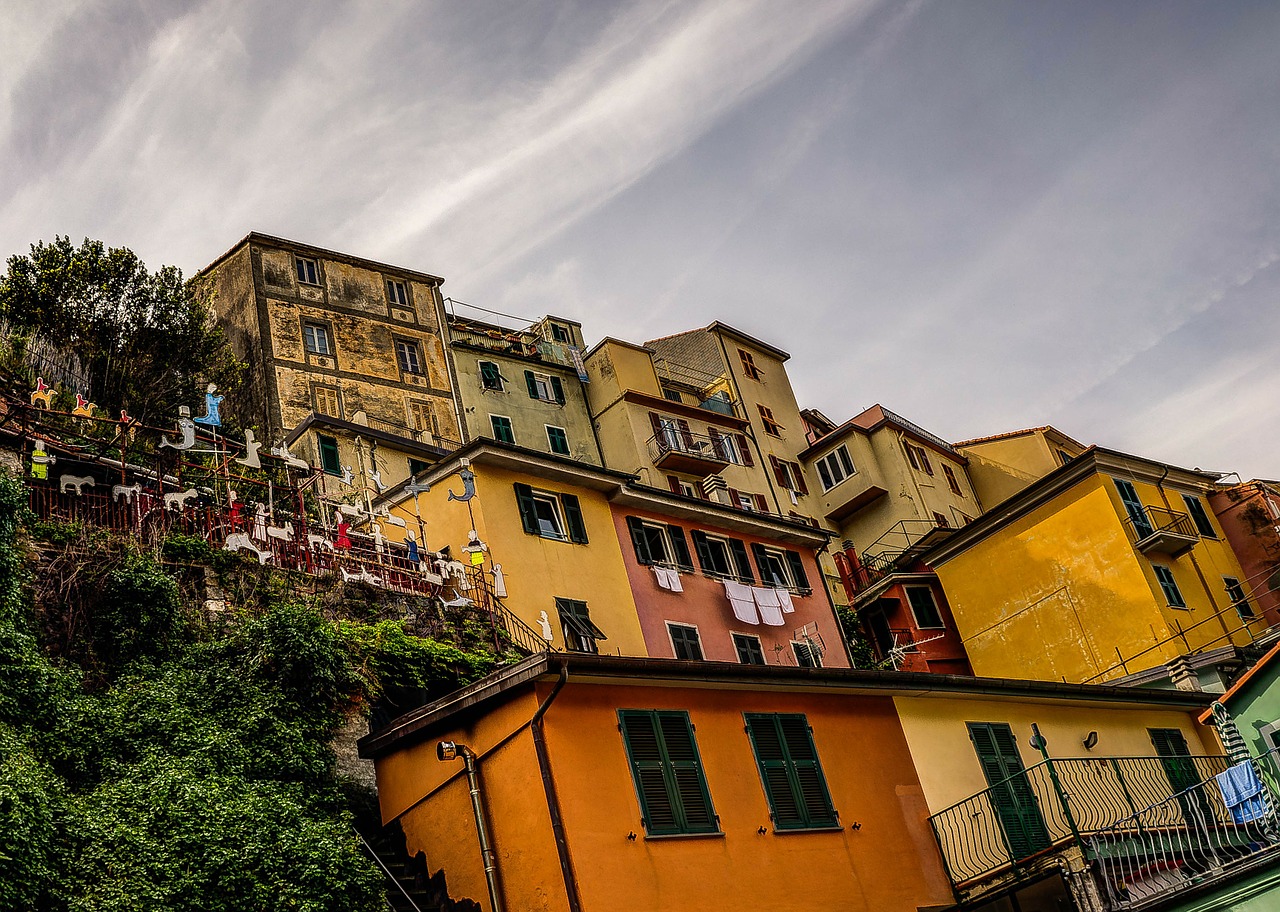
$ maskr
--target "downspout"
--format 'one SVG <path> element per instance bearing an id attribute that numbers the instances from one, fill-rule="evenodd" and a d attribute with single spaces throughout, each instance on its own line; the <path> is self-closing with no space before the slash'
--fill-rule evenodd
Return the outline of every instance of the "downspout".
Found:
<path id="1" fill-rule="evenodd" d="M 567 664 L 561 664 L 558 680 L 551 691 L 538 707 L 530 721 L 530 727 L 545 794 L 568 904 L 569 912 L 581 912 L 581 903 L 564 830 L 562 815 L 551 771 L 549 756 L 541 720 L 569 679 Z"/>
<path id="2" fill-rule="evenodd" d="M 496 858 L 488 835 L 476 764 L 476 755 L 469 747 L 455 742 L 439 742 L 437 746 L 437 758 L 442 761 L 452 760 L 459 756 L 463 757 L 473 812 L 483 864 L 486 883 L 491 905 L 491 912 L 503 912 L 503 907 L 499 896 Z"/>

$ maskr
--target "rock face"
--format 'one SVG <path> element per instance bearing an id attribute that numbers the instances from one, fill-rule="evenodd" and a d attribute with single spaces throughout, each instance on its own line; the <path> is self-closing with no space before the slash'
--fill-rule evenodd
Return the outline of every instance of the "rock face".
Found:
<path id="1" fill-rule="evenodd" d="M 336 734 L 330 745 L 335 755 L 339 774 L 361 786 L 372 790 L 376 789 L 375 769 L 372 761 L 362 759 L 358 756 L 357 741 L 370 732 L 368 721 L 363 715 L 356 715 L 349 719 Z"/>

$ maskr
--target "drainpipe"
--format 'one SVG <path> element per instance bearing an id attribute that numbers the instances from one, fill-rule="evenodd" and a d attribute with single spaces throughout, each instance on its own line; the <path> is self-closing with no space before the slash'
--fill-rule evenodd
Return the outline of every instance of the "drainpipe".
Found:
<path id="1" fill-rule="evenodd" d="M 552 774 L 542 723 L 542 719 L 568 680 L 568 669 L 566 664 L 561 664 L 557 682 L 535 712 L 530 722 L 530 727 L 542 781 L 558 857 L 570 912 L 581 912 L 581 904 L 564 829 L 561 811 Z"/>
<path id="2" fill-rule="evenodd" d="M 492 912 L 503 912 L 498 890 L 496 858 L 490 843 L 485 821 L 485 817 L 476 764 L 476 756 L 472 750 L 466 746 L 455 742 L 444 741 L 437 744 L 437 756 L 440 761 L 449 761 L 461 756 L 464 761 L 473 811 L 483 863 L 485 876 Z"/>

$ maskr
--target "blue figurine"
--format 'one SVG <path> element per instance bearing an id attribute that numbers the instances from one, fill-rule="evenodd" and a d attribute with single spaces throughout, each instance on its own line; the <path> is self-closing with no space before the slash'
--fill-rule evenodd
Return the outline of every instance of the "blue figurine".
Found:
<path id="1" fill-rule="evenodd" d="M 215 394 L 216 385 L 212 382 L 207 385 L 205 400 L 205 414 L 193 420 L 199 423 L 217 427 L 221 425 L 219 410 L 220 404 L 225 397 Z"/>

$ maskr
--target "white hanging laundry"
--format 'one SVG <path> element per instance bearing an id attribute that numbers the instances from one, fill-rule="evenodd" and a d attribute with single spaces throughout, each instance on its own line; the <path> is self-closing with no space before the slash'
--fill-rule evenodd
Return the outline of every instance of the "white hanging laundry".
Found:
<path id="1" fill-rule="evenodd" d="M 762 622 L 772 626 L 781 626 L 785 623 L 777 590 L 766 587 L 753 587 L 752 591 Z"/>
<path id="2" fill-rule="evenodd" d="M 776 591 L 783 613 L 794 613 L 795 609 L 792 601 L 791 592 L 785 588 L 777 588 Z"/>
<path id="3" fill-rule="evenodd" d="M 502 598 L 507 598 L 507 592 L 501 564 L 494 563 L 491 572 L 493 579 L 493 593 L 495 597 Z"/>
<path id="4" fill-rule="evenodd" d="M 670 590 L 671 588 L 666 568 L 658 566 L 652 566 L 652 570 L 654 574 L 657 585 L 662 589 L 666 590 Z"/>
<path id="5" fill-rule="evenodd" d="M 683 593 L 683 588 L 679 574 L 675 569 L 669 568 L 664 568 L 668 583 L 667 588 L 674 593 Z"/>
<path id="6" fill-rule="evenodd" d="M 756 625 L 760 623 L 760 619 L 751 587 L 744 584 L 729 580 L 724 580 L 726 595 L 731 605 L 735 618 L 745 623 Z"/>

